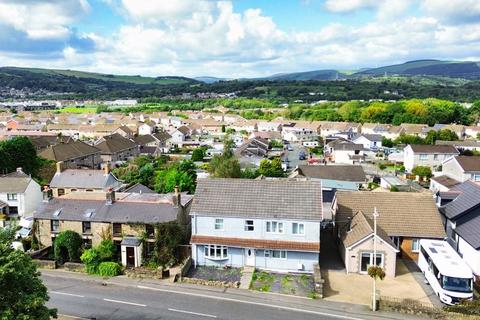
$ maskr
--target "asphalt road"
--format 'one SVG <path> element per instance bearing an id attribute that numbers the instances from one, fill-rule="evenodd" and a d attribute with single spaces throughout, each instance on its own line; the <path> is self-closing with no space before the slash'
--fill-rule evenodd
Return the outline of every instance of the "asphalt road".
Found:
<path id="1" fill-rule="evenodd" d="M 126 286 L 113 284 L 103 285 L 100 280 L 92 281 L 66 276 L 59 277 L 43 273 L 42 278 L 48 289 L 50 297 L 49 306 L 57 308 L 59 314 L 77 317 L 84 319 L 225 319 L 273 319 L 277 320 L 304 319 L 323 319 L 328 320 L 341 319 L 348 320 L 375 319 L 379 318 L 375 316 L 356 315 L 351 312 L 332 310 L 328 308 L 314 307 L 304 304 L 299 300 L 291 299 L 291 303 L 283 301 L 267 300 L 250 296 L 246 293 L 243 300 L 241 294 L 236 297 L 226 294 L 222 296 L 222 292 L 212 293 L 207 290 L 190 290 L 181 286 L 144 286 L 140 285 Z M 400 319 L 386 316 L 381 318 L 388 319 Z"/>

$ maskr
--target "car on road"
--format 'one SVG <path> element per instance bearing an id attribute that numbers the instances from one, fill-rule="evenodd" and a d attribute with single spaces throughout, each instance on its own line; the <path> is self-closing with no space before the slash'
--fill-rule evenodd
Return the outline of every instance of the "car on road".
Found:
<path id="1" fill-rule="evenodd" d="M 290 151 L 294 151 L 294 149 L 290 144 L 287 146 L 287 150 Z"/>
<path id="2" fill-rule="evenodd" d="M 304 151 L 300 151 L 299 154 L 299 160 L 306 160 L 306 156 Z"/>

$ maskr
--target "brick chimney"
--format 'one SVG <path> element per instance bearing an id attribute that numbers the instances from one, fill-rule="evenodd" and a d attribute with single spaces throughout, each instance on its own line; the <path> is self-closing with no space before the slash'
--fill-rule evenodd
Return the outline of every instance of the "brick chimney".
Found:
<path id="1" fill-rule="evenodd" d="M 174 191 L 174 195 L 172 197 L 172 202 L 175 207 L 181 206 L 181 194 L 178 186 L 175 186 Z"/>
<path id="2" fill-rule="evenodd" d="M 56 163 L 56 173 L 61 173 L 62 171 L 62 165 L 63 163 L 64 162 L 60 161 Z"/>
<path id="3" fill-rule="evenodd" d="M 112 205 L 115 201 L 115 191 L 110 187 L 106 193 L 106 204 L 108 205 Z"/>
<path id="4" fill-rule="evenodd" d="M 110 165 L 108 161 L 106 164 L 105 162 L 104 169 L 104 174 L 105 176 L 109 175 L 110 171 Z"/>

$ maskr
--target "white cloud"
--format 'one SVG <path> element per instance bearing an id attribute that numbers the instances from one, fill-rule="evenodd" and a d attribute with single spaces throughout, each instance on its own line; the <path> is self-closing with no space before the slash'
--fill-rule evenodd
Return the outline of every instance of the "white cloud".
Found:
<path id="1" fill-rule="evenodd" d="M 361 9 L 378 7 L 376 6 L 380 5 L 384 0 L 326 0 L 325 5 L 326 9 L 332 12 L 350 12 L 355 11 Z"/>
<path id="2" fill-rule="evenodd" d="M 421 7 L 426 13 L 443 21 L 450 23 L 462 24 L 463 23 L 478 23 L 480 20 L 480 0 L 421 0 Z"/>

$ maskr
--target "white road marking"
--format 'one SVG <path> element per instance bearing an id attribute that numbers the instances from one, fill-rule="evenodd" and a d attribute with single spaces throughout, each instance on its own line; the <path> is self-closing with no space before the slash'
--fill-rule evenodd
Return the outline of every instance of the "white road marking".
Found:
<path id="1" fill-rule="evenodd" d="M 58 313 L 58 316 L 61 317 L 71 319 L 86 320 L 88 320 L 88 318 L 84 318 L 70 315 L 62 314 Z"/>
<path id="2" fill-rule="evenodd" d="M 182 313 L 201 316 L 205 317 L 216 318 L 217 318 L 217 316 L 208 314 L 199 313 L 190 311 L 182 310 L 178 309 L 168 308 L 169 311 Z"/>
<path id="3" fill-rule="evenodd" d="M 146 305 L 145 304 L 141 304 L 135 303 L 124 301 L 108 299 L 103 299 L 103 300 L 108 302 L 119 303 L 124 304 L 137 306 L 146 307 Z"/>
<path id="4" fill-rule="evenodd" d="M 314 311 L 283 306 L 257 302 L 247 301 L 243 300 L 239 300 L 231 298 L 212 296 L 202 294 L 186 292 L 182 292 L 174 290 L 156 288 L 138 285 L 137 288 L 141 289 L 145 289 L 157 291 L 164 292 L 201 297 L 204 298 L 221 300 L 225 301 L 248 304 L 280 309 L 297 312 L 325 316 L 342 319 L 351 320 L 366 320 L 361 318 L 347 316 L 329 313 L 324 312 Z"/>
<path id="5" fill-rule="evenodd" d="M 61 295 L 71 296 L 75 297 L 84 298 L 84 296 L 80 295 L 67 293 L 55 291 L 48 291 L 51 293 Z"/>

